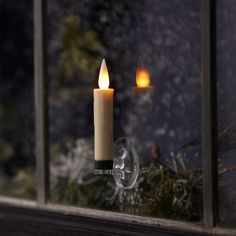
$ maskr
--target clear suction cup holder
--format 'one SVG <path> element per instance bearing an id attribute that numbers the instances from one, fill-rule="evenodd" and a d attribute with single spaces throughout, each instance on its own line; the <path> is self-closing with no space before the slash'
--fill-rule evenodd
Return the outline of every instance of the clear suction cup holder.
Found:
<path id="1" fill-rule="evenodd" d="M 124 138 L 119 138 L 115 143 L 114 147 L 113 168 L 113 170 L 103 170 L 95 169 L 94 172 L 96 174 L 100 174 L 105 175 L 103 174 L 113 175 L 117 185 L 122 188 L 132 188 L 136 182 L 139 172 L 139 160 L 138 155 L 134 147 L 134 145 L 132 141 L 128 139 L 123 137 Z"/>

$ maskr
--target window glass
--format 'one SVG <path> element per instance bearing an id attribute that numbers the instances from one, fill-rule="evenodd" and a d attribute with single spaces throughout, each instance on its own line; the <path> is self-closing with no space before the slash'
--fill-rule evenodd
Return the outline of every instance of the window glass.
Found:
<path id="1" fill-rule="evenodd" d="M 235 24 L 236 16 L 235 14 L 236 10 L 236 2 L 232 0 L 227 1 L 219 0 L 217 2 L 217 71 L 218 93 L 218 144 L 219 149 L 218 153 L 219 197 L 219 213 L 220 223 L 225 226 L 230 226 L 235 225 L 236 221 L 236 169 L 235 167 L 236 163 L 235 159 L 236 151 L 236 112 L 235 114 L 236 98 L 235 94 L 236 88 L 236 83 L 235 79 L 236 71 L 235 67 L 236 51 L 235 39 L 236 35 L 236 28 Z"/>
<path id="2" fill-rule="evenodd" d="M 34 128 L 33 73 L 33 43 L 32 38 L 33 34 L 32 17 L 32 1 L 3 1 L 0 2 L 0 92 L 0 194 L 28 198 L 34 198 L 36 194 L 35 189 L 35 168 L 34 145 Z"/>
<path id="3" fill-rule="evenodd" d="M 173 0 L 127 1 L 82 0 L 78 1 L 63 1 L 49 0 L 48 5 L 48 16 L 49 20 L 48 31 L 49 67 L 50 149 L 51 193 L 52 201 L 61 203 L 114 211 L 131 214 L 199 221 L 202 217 L 202 167 L 201 144 L 201 89 L 200 78 L 201 70 L 200 65 L 201 53 L 200 1 Z M 114 88 L 114 141 L 121 137 L 132 138 L 140 163 L 140 173 L 136 183 L 132 189 L 124 189 L 117 187 L 112 176 L 93 175 L 94 163 L 93 89 L 97 87 L 99 68 L 104 57 L 106 60 L 111 81 L 110 87 Z M 145 92 L 137 90 L 135 80 L 137 68 L 146 67 L 149 73 L 152 87 L 146 89 Z"/>

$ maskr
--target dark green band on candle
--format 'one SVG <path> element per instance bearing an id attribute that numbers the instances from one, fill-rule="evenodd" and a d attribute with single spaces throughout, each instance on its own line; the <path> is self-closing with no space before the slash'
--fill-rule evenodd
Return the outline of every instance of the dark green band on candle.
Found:
<path id="1" fill-rule="evenodd" d="M 95 160 L 95 169 L 102 170 L 112 170 L 113 168 L 113 160 Z"/>

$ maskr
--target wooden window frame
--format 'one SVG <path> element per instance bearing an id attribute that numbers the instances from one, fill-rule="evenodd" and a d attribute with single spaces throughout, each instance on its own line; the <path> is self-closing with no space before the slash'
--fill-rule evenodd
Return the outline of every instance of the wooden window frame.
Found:
<path id="1" fill-rule="evenodd" d="M 47 65 L 46 35 L 47 15 L 47 0 L 34 0 L 34 83 L 35 101 L 36 153 L 37 191 L 37 202 L 32 201 L 16 199 L 5 197 L 0 197 L 0 232 L 6 235 L 37 235 L 79 235 L 86 235 L 90 234 L 103 235 L 159 235 L 163 236 L 172 235 L 207 235 L 211 234 L 218 235 L 236 235 L 236 229 L 218 228 L 217 189 L 217 117 L 216 68 L 216 0 L 202 0 L 202 35 L 201 66 L 202 112 L 202 145 L 203 167 L 203 189 L 204 193 L 203 198 L 204 217 L 202 223 L 192 223 L 188 222 L 128 215 L 112 212 L 76 207 L 53 204 L 49 202 L 50 185 L 49 180 L 49 161 L 48 90 Z"/>

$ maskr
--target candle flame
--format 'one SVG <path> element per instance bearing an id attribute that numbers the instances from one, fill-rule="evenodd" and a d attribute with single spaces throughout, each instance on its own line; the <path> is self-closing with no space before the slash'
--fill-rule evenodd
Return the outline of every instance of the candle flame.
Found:
<path id="1" fill-rule="evenodd" d="M 105 59 L 103 59 L 101 64 L 99 76 L 98 83 L 100 89 L 107 89 L 109 86 L 109 77 L 108 70 L 107 68 Z"/>
<path id="2" fill-rule="evenodd" d="M 142 87 L 140 88 L 148 87 L 150 84 L 150 75 L 148 71 L 145 67 L 139 67 L 136 72 L 136 81 L 137 87 Z"/>

